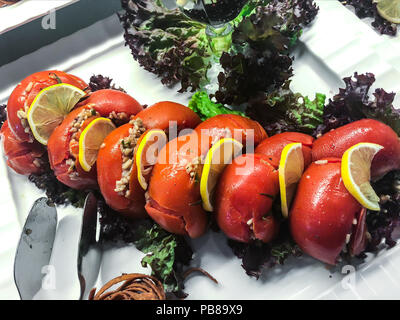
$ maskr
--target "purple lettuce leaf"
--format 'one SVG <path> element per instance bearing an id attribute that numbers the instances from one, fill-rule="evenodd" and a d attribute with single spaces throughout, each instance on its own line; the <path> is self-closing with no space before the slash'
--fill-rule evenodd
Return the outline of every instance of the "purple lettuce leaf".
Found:
<path id="1" fill-rule="evenodd" d="M 261 4 L 254 9 L 253 13 L 245 17 L 239 22 L 232 35 L 232 48 L 229 52 L 225 52 L 220 59 L 220 64 L 224 70 L 218 76 L 219 87 L 215 94 L 217 102 L 230 105 L 240 105 L 261 94 L 272 92 L 282 86 L 293 74 L 292 66 L 293 60 L 290 56 L 290 50 L 296 43 L 301 34 L 304 27 L 311 23 L 318 12 L 318 8 L 312 0 L 289 0 L 281 1 L 273 0 L 266 5 Z"/>
<path id="2" fill-rule="evenodd" d="M 397 25 L 386 20 L 379 15 L 377 8 L 377 4 L 372 1 L 374 0 L 338 0 L 344 5 L 348 5 L 354 7 L 356 15 L 361 19 L 369 17 L 375 19 L 371 24 L 380 34 L 384 34 L 392 36 L 396 36 L 397 32 Z"/>
<path id="3" fill-rule="evenodd" d="M 370 118 L 378 120 L 392 127 L 397 134 L 400 135 L 400 110 L 394 109 L 393 102 L 395 97 L 395 93 L 389 93 L 382 89 L 376 89 L 373 95 L 375 99 L 371 99 L 369 92 L 371 87 L 375 81 L 375 76 L 371 73 L 361 74 L 355 73 L 353 77 L 348 77 L 343 79 L 345 83 L 345 88 L 339 89 L 339 93 L 332 98 L 324 108 L 323 123 L 316 129 L 315 136 L 322 134 L 351 122 L 366 118 Z"/>

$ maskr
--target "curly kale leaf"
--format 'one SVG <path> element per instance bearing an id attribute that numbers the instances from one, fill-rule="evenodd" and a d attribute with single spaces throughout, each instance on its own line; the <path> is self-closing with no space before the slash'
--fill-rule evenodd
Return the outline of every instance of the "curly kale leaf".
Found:
<path id="1" fill-rule="evenodd" d="M 221 104 L 214 103 L 206 92 L 200 91 L 193 95 L 189 102 L 188 107 L 198 114 L 202 121 L 220 114 L 235 114 L 245 116 L 243 112 L 232 110 L 228 108 Z"/>
<path id="2" fill-rule="evenodd" d="M 288 81 L 278 90 L 268 95 L 263 94 L 250 101 L 246 113 L 252 118 L 257 120 L 266 130 L 269 135 L 273 135 L 287 131 L 293 131 L 302 132 L 310 134 L 322 123 L 326 95 L 317 93 L 315 99 L 311 101 L 308 97 L 304 97 L 299 93 L 293 93 L 289 88 L 290 82 Z"/>
<path id="3" fill-rule="evenodd" d="M 44 191 L 49 201 L 55 204 L 60 205 L 66 205 L 70 204 L 76 207 L 83 208 L 86 196 L 88 192 L 74 189 L 68 187 L 60 182 L 56 177 L 53 172 L 47 163 L 48 168 L 44 173 L 37 175 L 33 174 L 29 175 L 29 181 L 33 182 L 36 187 Z"/>
<path id="4" fill-rule="evenodd" d="M 254 96 L 262 92 L 272 91 L 279 87 L 288 79 L 292 76 L 292 59 L 288 56 L 277 53 L 266 57 L 262 53 L 249 49 L 250 55 L 247 56 L 241 53 L 233 54 L 224 53 L 220 59 L 220 63 L 224 71 L 218 75 L 219 88 L 215 93 L 215 97 L 217 102 L 229 105 L 240 105 L 249 101 Z"/>
<path id="5" fill-rule="evenodd" d="M 265 5 L 259 5 L 253 14 L 244 18 L 238 26 L 233 34 L 233 43 L 240 46 L 248 44 L 255 49 L 266 49 L 283 53 L 290 49 L 290 45 L 293 44 L 293 37 L 299 38 L 302 28 L 310 24 L 318 13 L 318 8 L 313 1 L 307 0 L 290 0 L 282 1 L 274 0 Z"/>
<path id="6" fill-rule="evenodd" d="M 114 80 L 110 78 L 100 74 L 91 76 L 90 80 L 89 85 L 90 90 L 93 92 L 100 90 L 107 89 L 120 90 L 118 91 L 126 92 L 123 88 L 119 87 L 112 83 L 113 81 Z"/>
<path id="7" fill-rule="evenodd" d="M 317 128 L 316 135 L 322 134 L 331 130 L 352 122 L 365 118 L 370 118 L 378 120 L 388 125 L 400 135 L 400 110 L 393 108 L 393 102 L 395 97 L 395 93 L 388 93 L 382 89 L 376 89 L 373 95 L 375 99 L 370 99 L 369 92 L 371 87 L 375 81 L 375 76 L 371 73 L 361 74 L 355 73 L 353 77 L 348 77 L 344 78 L 345 88 L 339 89 L 339 93 L 330 99 L 324 110 L 323 123 Z"/>
<path id="8" fill-rule="evenodd" d="M 280 1 L 274 0 L 265 5 L 261 1 L 255 8 L 250 15 L 246 16 L 239 22 L 232 35 L 232 48 L 229 53 L 224 52 L 220 59 L 220 63 L 224 71 L 218 75 L 219 88 L 215 95 L 218 102 L 231 105 L 239 105 L 247 102 L 253 97 L 265 92 L 273 92 L 292 76 L 292 59 L 289 55 L 291 49 L 296 43 L 302 32 L 303 28 L 309 24 L 316 16 L 318 9 L 313 1 L 307 0 L 292 0 Z"/>
<path id="9" fill-rule="evenodd" d="M 277 265 L 283 265 L 289 257 L 298 257 L 302 255 L 302 252 L 290 236 L 287 223 L 284 222 L 279 237 L 271 243 L 264 243 L 257 241 L 248 244 L 237 242 L 232 240 L 228 240 L 228 244 L 238 258 L 242 260 L 242 268 L 245 270 L 246 274 L 257 279 L 260 277 L 264 269 L 272 268 Z"/>
<path id="10" fill-rule="evenodd" d="M 168 86 L 172 86 L 180 82 L 181 86 L 180 92 L 190 91 L 194 92 L 207 78 L 207 72 L 211 65 L 211 53 L 206 34 L 204 25 L 190 19 L 178 10 L 168 10 L 158 3 L 150 0 L 135 1 L 131 0 L 122 0 L 122 6 L 125 11 L 119 15 L 123 27 L 125 31 L 124 36 L 126 43 L 130 48 L 134 59 L 138 61 L 141 66 L 160 77 L 162 83 Z"/>
<path id="11" fill-rule="evenodd" d="M 368 231 L 371 237 L 366 251 L 375 252 L 385 246 L 389 248 L 393 247 L 396 243 L 394 236 L 395 229 L 400 226 L 400 171 L 394 171 L 389 173 L 383 178 L 373 184 L 373 187 L 375 191 L 380 198 L 380 212 L 372 211 L 367 210 L 367 216 L 366 220 L 368 228 Z"/>

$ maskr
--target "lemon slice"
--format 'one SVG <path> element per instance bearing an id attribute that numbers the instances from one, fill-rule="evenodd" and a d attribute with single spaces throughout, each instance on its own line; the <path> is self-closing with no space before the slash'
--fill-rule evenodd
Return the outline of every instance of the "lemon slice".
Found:
<path id="1" fill-rule="evenodd" d="M 370 183 L 370 176 L 371 164 L 374 157 L 383 147 L 377 144 L 369 143 L 359 143 L 346 150 L 342 158 L 341 169 L 341 175 L 346 188 L 357 200 L 360 204 L 366 208 L 375 211 L 380 211 L 379 201 L 380 200 L 373 189 Z"/>
<path id="2" fill-rule="evenodd" d="M 144 190 L 147 190 L 148 185 L 148 181 L 152 166 L 156 163 L 159 151 L 166 145 L 168 139 L 164 131 L 157 129 L 146 132 L 137 148 L 136 156 L 135 160 L 136 160 L 137 171 L 138 179 L 139 183 Z"/>
<path id="3" fill-rule="evenodd" d="M 236 140 L 231 138 L 225 138 L 220 140 L 211 147 L 206 156 L 200 182 L 200 192 L 204 210 L 212 212 L 213 210 L 212 200 L 219 177 L 223 171 L 227 164 L 231 163 L 234 158 L 240 153 L 243 148 L 242 144 Z"/>
<path id="4" fill-rule="evenodd" d="M 110 119 L 99 117 L 92 121 L 82 132 L 79 139 L 79 162 L 82 168 L 87 172 L 89 172 L 97 159 L 98 152 L 102 145 L 104 140 L 116 127 Z"/>
<path id="5" fill-rule="evenodd" d="M 304 160 L 301 143 L 293 143 L 286 145 L 282 151 L 279 166 L 279 183 L 280 187 L 281 207 L 282 214 L 286 218 L 288 217 L 290 205 L 294 196 L 296 189 L 298 183 L 301 178 L 304 171 Z"/>
<path id="6" fill-rule="evenodd" d="M 66 116 L 86 93 L 80 89 L 69 84 L 61 83 L 46 88 L 39 92 L 39 93 L 35 98 L 28 110 L 27 119 L 32 132 L 36 140 L 45 145 L 46 145 L 49 138 L 54 129 L 61 123 Z"/>
<path id="7" fill-rule="evenodd" d="M 377 10 L 380 15 L 385 19 L 393 23 L 400 24 L 400 0 L 379 0 L 377 3 Z"/>

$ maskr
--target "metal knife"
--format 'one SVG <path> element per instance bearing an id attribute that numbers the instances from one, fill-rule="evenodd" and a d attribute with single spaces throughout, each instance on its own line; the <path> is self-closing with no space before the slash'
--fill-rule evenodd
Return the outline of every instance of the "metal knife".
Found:
<path id="1" fill-rule="evenodd" d="M 99 273 L 102 255 L 102 251 L 99 243 L 100 227 L 98 207 L 98 200 L 93 193 L 89 193 L 85 200 L 84 211 L 82 219 L 82 225 L 79 245 L 78 254 L 77 268 L 81 289 L 80 296 L 80 300 L 86 297 L 95 284 Z"/>
<path id="2" fill-rule="evenodd" d="M 41 287 L 44 274 L 45 273 L 43 268 L 49 265 L 51 255 L 57 227 L 57 212 L 55 207 L 47 204 L 48 199 L 43 197 L 35 201 L 27 218 L 21 234 L 14 261 L 14 280 L 20 296 L 21 300 L 31 300 Z"/>

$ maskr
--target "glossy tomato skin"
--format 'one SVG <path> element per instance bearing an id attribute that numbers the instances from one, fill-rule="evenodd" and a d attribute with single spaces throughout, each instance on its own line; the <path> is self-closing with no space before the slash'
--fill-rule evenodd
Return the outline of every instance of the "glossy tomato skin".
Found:
<path id="1" fill-rule="evenodd" d="M 85 109 L 92 109 L 88 106 L 84 106 L 73 110 L 53 132 L 48 141 L 48 154 L 51 168 L 59 181 L 74 189 L 86 189 L 97 188 L 96 165 L 93 166 L 90 172 L 87 172 L 82 169 L 79 163 L 78 150 L 71 154 L 71 140 L 72 136 L 71 129 L 75 118 Z M 71 175 L 68 171 L 70 166 L 66 162 L 69 158 L 74 158 L 77 175 Z M 83 124 L 78 133 L 82 132 L 85 127 L 92 121 L 99 116 L 94 116 L 87 119 Z"/>
<path id="2" fill-rule="evenodd" d="M 36 163 L 42 164 L 41 158 L 45 154 L 46 150 L 42 145 L 37 142 L 32 143 L 24 142 L 20 142 L 14 135 L 10 129 L 8 125 L 8 121 L 5 121 L 0 131 L 0 135 L 2 142 L 4 154 L 7 160 L 7 165 L 11 168 L 17 173 L 22 175 L 39 174 L 45 170 L 43 166 L 34 165 Z"/>
<path id="3" fill-rule="evenodd" d="M 129 130 L 132 126 L 130 124 L 126 124 L 110 132 L 104 141 L 104 146 L 99 151 L 97 161 L 97 173 L 100 190 L 107 204 L 115 210 L 124 214 L 130 218 L 141 218 L 146 216 L 146 211 L 144 210 L 145 200 L 145 192 L 139 184 L 134 182 L 130 186 L 130 197 L 128 198 L 123 195 L 118 194 L 115 190 L 116 186 L 116 181 L 120 180 L 122 176 L 122 161 L 121 140 L 129 135 Z M 132 168 L 132 175 L 136 177 L 133 181 L 137 181 L 137 173 L 135 164 Z"/>
<path id="4" fill-rule="evenodd" d="M 167 101 L 162 101 L 148 107 L 142 111 L 137 114 L 134 118 L 136 119 L 140 118 L 147 129 L 155 129 L 168 130 L 170 126 L 177 128 L 177 133 L 184 129 L 192 129 L 201 123 L 201 120 L 197 114 L 193 111 L 187 107 L 181 104 L 173 102 Z M 176 123 L 176 126 L 173 124 Z"/>
<path id="5" fill-rule="evenodd" d="M 146 205 L 146 210 L 153 220 L 166 230 L 172 233 L 183 235 L 187 235 L 192 238 L 196 238 L 200 236 L 205 232 L 207 223 L 207 215 L 202 206 L 200 191 L 200 182 L 201 166 L 193 168 L 194 174 L 191 176 L 187 166 L 200 156 L 198 137 L 195 133 L 185 136 L 176 138 L 169 142 L 160 152 L 157 162 L 153 168 L 148 190 L 148 197 Z"/>
<path id="6" fill-rule="evenodd" d="M 329 158 L 312 163 L 304 173 L 299 183 L 298 188 L 289 215 L 290 227 L 293 238 L 303 251 L 313 257 L 321 261 L 332 265 L 336 264 L 339 255 L 346 243 L 346 237 L 352 233 L 354 219 L 359 217 L 362 207 L 352 195 L 346 189 L 341 178 L 341 160 L 336 158 Z"/>
<path id="7" fill-rule="evenodd" d="M 238 115 L 228 114 L 223 114 L 207 119 L 195 128 L 195 132 L 199 135 L 201 135 L 202 145 L 203 145 L 202 152 L 206 152 L 211 145 L 222 138 L 231 137 L 239 141 L 246 146 L 246 140 L 248 143 L 248 152 L 254 151 L 253 148 L 268 137 L 268 135 L 259 123 L 250 119 Z"/>
<path id="8" fill-rule="evenodd" d="M 64 72 L 55 70 L 50 70 L 48 71 L 43 71 L 32 74 L 20 82 L 10 95 L 7 105 L 7 116 L 9 123 L 9 127 L 17 139 L 23 142 L 32 142 L 32 138 L 25 130 L 21 123 L 21 120 L 16 113 L 20 110 L 25 110 L 25 106 L 29 107 L 38 93 L 42 90 L 58 83 L 58 81 L 54 74 L 61 80 L 61 82 L 73 85 L 83 90 L 88 86 L 82 79 Z"/>
<path id="9" fill-rule="evenodd" d="M 135 115 L 143 110 L 142 105 L 136 100 L 128 94 L 118 90 L 108 89 L 103 89 L 94 92 L 90 94 L 88 98 L 83 101 L 80 105 L 86 105 L 90 104 L 102 117 L 110 117 L 111 112 L 121 113 L 125 113 L 127 117 L 127 123 L 130 117 Z"/>
<path id="10" fill-rule="evenodd" d="M 385 147 L 374 158 L 371 167 L 371 175 L 373 180 L 378 179 L 390 171 L 400 169 L 400 143 L 399 138 L 395 132 L 387 125 L 372 119 L 365 119 L 356 121 L 331 131 L 322 136 L 314 141 L 312 151 L 313 161 L 324 158 L 331 157 L 341 158 L 344 152 L 349 148 L 356 144 L 363 142 L 375 143 Z"/>
<path id="11" fill-rule="evenodd" d="M 215 211 L 218 225 L 225 234 L 230 238 L 237 241 L 248 243 L 255 239 L 257 239 L 267 243 L 274 239 L 279 230 L 279 222 L 271 214 L 271 209 L 274 199 L 279 192 L 279 177 L 278 172 L 271 163 L 266 155 L 259 154 L 247 154 L 237 157 L 224 171 L 217 186 L 215 202 L 216 206 Z"/>
<path id="12" fill-rule="evenodd" d="M 255 153 L 262 154 L 268 156 L 275 167 L 278 167 L 280 160 L 282 151 L 287 144 L 294 143 L 302 143 L 302 148 L 305 168 L 312 162 L 312 146 L 314 138 L 308 135 L 302 133 L 292 132 L 286 132 L 284 133 L 278 134 L 270 137 L 264 140 L 259 144 L 255 150 Z"/>

